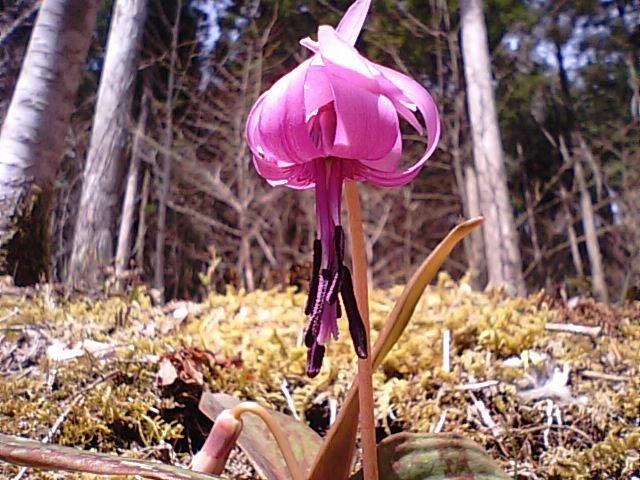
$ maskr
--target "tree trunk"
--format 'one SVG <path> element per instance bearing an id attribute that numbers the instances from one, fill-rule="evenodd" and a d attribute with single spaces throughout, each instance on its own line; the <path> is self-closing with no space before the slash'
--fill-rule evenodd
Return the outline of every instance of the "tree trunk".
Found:
<path id="1" fill-rule="evenodd" d="M 476 230 L 469 235 L 469 250 L 468 255 L 470 279 L 473 288 L 479 290 L 487 284 L 487 262 L 485 254 L 485 242 L 482 231 Z M 466 206 L 469 218 L 479 217 L 482 213 L 478 185 L 478 180 L 474 166 L 468 161 L 464 161 L 463 174 L 464 182 L 463 186 L 467 202 Z"/>
<path id="2" fill-rule="evenodd" d="M 107 45 L 107 51 L 99 89 L 89 151 L 84 171 L 83 184 L 70 261 L 68 283 L 73 287 L 96 288 L 102 279 L 105 267 L 110 265 L 114 255 L 112 243 L 115 207 L 119 204 L 123 161 L 128 134 L 129 117 L 138 64 L 139 50 L 146 14 L 146 0 L 116 0 Z"/>
<path id="3" fill-rule="evenodd" d="M 176 5 L 176 11 L 172 31 L 167 92 L 167 98 L 165 104 L 165 119 L 162 157 L 162 171 L 158 204 L 156 244 L 153 287 L 156 291 L 160 303 L 164 302 L 165 296 L 165 267 L 166 221 L 167 204 L 170 188 L 172 161 L 171 151 L 173 144 L 173 115 L 175 80 L 175 70 L 177 58 L 178 40 L 178 34 L 182 5 L 182 1 L 178 1 Z"/>
<path id="4" fill-rule="evenodd" d="M 141 197 L 138 218 L 138 228 L 134 250 L 135 254 L 135 266 L 140 272 L 144 267 L 144 251 L 146 232 L 146 213 L 148 204 L 151 176 L 148 169 L 145 169 L 143 179 L 141 193 Z"/>
<path id="5" fill-rule="evenodd" d="M 595 218 L 591 196 L 587 184 L 582 164 L 583 158 L 592 165 L 596 185 L 601 184 L 598 168 L 590 150 L 581 134 L 573 106 L 567 73 L 564 64 L 564 60 L 560 43 L 556 42 L 556 56 L 561 87 L 563 104 L 566 111 L 569 132 L 568 145 L 564 142 L 564 138 L 560 137 L 559 147 L 562 157 L 573 166 L 574 177 L 580 194 L 580 204 L 581 216 L 590 266 L 592 289 L 597 299 L 602 302 L 608 303 L 608 294 L 599 243 L 595 223 Z"/>
<path id="6" fill-rule="evenodd" d="M 584 278 L 584 271 L 580 254 L 576 231 L 573 225 L 573 219 L 569 205 L 568 194 L 564 186 L 560 184 L 560 192 L 562 204 L 562 210 L 567 230 L 567 235 L 573 262 L 576 273 L 579 278 Z"/>
<path id="7" fill-rule="evenodd" d="M 594 294 L 599 301 L 606 303 L 609 301 L 602 260 L 596 228 L 594 211 L 591 196 L 587 184 L 582 163 L 582 157 L 586 156 L 588 147 L 579 134 L 576 140 L 576 150 L 581 153 L 574 160 L 574 174 L 580 195 L 580 207 L 585 239 L 590 266 L 592 286 Z"/>
<path id="8" fill-rule="evenodd" d="M 537 275 L 536 284 L 544 283 L 547 292 L 551 292 L 552 287 L 551 280 L 548 272 L 544 267 L 544 257 L 540 243 L 537 229 L 533 196 L 530 189 L 530 181 L 525 166 L 524 151 L 522 145 L 518 142 L 517 146 L 518 164 L 521 172 L 523 185 L 525 203 L 527 215 L 527 224 L 529 231 L 531 243 L 534 254 L 534 264 Z M 531 264 L 526 271 L 531 271 Z"/>
<path id="9" fill-rule="evenodd" d="M 455 85 L 454 118 L 449 129 L 450 135 L 451 151 L 458 189 L 461 197 L 465 217 L 470 218 L 480 215 L 480 208 L 476 175 L 472 163 L 464 153 L 461 130 L 463 125 L 467 118 L 464 102 L 463 81 L 460 69 L 460 49 L 457 31 L 452 31 L 449 9 L 445 0 L 439 0 L 439 10 L 442 15 L 447 35 L 451 65 L 452 78 Z M 487 283 L 487 269 L 484 251 L 484 242 L 482 230 L 477 230 L 463 240 L 465 253 L 467 259 L 471 285 L 474 290 L 481 290 Z M 441 87 L 443 93 L 445 87 Z"/>
<path id="10" fill-rule="evenodd" d="M 35 23 L 23 65 L 0 135 L 0 269 L 15 275 L 17 283 L 32 283 L 48 271 L 47 210 L 49 193 L 62 157 L 71 113 L 74 107 L 74 100 L 82 75 L 96 19 L 97 0 L 44 0 Z"/>
<path id="11" fill-rule="evenodd" d="M 474 159 L 481 210 L 486 219 L 484 230 L 485 248 L 489 281 L 490 286 L 514 285 L 520 293 L 524 293 L 524 286 L 518 241 L 507 183 L 493 89 L 487 35 L 481 0 L 464 0 L 460 3 L 462 35 L 462 49 L 467 91 L 468 106 L 472 130 Z"/>
<path id="12" fill-rule="evenodd" d="M 137 128 L 134 136 L 129 171 L 127 175 L 127 180 L 117 243 L 115 267 L 115 273 L 118 283 L 128 268 L 128 262 L 131 252 L 131 233 L 133 225 L 134 211 L 138 189 L 138 180 L 140 168 L 140 162 L 142 154 L 142 145 L 143 141 L 142 137 L 145 133 L 149 108 L 150 96 L 149 87 L 145 84 L 143 88 L 143 94 Z"/>

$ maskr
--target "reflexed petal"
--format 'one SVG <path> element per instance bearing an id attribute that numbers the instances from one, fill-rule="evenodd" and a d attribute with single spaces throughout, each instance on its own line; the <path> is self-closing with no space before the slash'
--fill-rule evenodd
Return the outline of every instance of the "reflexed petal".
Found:
<path id="1" fill-rule="evenodd" d="M 337 33 L 348 43 L 353 46 L 356 42 L 362 28 L 371 4 L 371 0 L 356 0 L 349 8 L 336 28 Z"/>
<path id="2" fill-rule="evenodd" d="M 309 59 L 278 80 L 262 99 L 263 103 L 261 108 L 257 127 L 262 141 L 261 148 L 275 157 L 290 163 L 303 163 L 321 155 L 320 151 L 314 146 L 309 136 L 305 113 L 304 82 L 312 59 Z"/>
<path id="3" fill-rule="evenodd" d="M 437 107 L 432 97 L 422 85 L 408 76 L 384 66 L 379 65 L 377 66 L 385 78 L 389 79 L 418 109 L 421 113 L 425 120 L 429 139 L 427 150 L 430 154 L 434 151 L 440 135 L 440 121 Z"/>
<path id="4" fill-rule="evenodd" d="M 389 99 L 362 89 L 354 88 L 350 83 L 338 78 L 332 78 L 331 83 L 334 95 L 337 125 L 334 144 L 331 155 L 342 158 L 364 160 L 377 160 L 386 157 L 391 151 L 395 144 L 400 133 L 397 113 Z"/>
<path id="5" fill-rule="evenodd" d="M 410 97 L 406 96 L 400 86 L 383 75 L 381 71 L 384 67 L 368 60 L 336 34 L 332 28 L 321 26 L 319 30 L 319 43 L 306 46 L 319 53 L 325 67 L 332 77 L 337 77 L 347 80 L 355 87 L 366 89 L 372 92 L 384 94 L 392 101 L 397 111 L 422 135 L 423 127 L 412 113 L 416 106 Z M 398 73 L 401 78 L 411 79 Z M 310 48 L 317 45 L 318 49 Z"/>
<path id="6" fill-rule="evenodd" d="M 295 164 L 285 168 L 276 166 L 274 162 L 267 161 L 254 155 L 254 164 L 259 174 L 268 181 L 271 186 L 285 186 L 296 189 L 307 189 L 315 187 L 315 179 L 311 164 Z"/>
<path id="7" fill-rule="evenodd" d="M 260 117 L 264 103 L 264 99 L 268 92 L 268 91 L 262 94 L 253 106 L 248 116 L 246 130 L 247 138 L 249 147 L 254 155 L 255 156 L 263 156 L 264 152 L 262 138 L 258 129 Z"/>
<path id="8" fill-rule="evenodd" d="M 319 109 L 333 101 L 333 96 L 325 68 L 321 65 L 312 65 L 307 71 L 304 83 L 304 100 L 305 116 L 307 121 L 314 115 L 316 115 Z"/>
<path id="9" fill-rule="evenodd" d="M 372 183 L 386 187 L 395 187 L 403 185 L 415 178 L 427 160 L 435 152 L 440 135 L 440 121 L 437 108 L 431 96 L 419 83 L 400 73 L 384 67 L 380 67 L 383 75 L 398 87 L 402 89 L 404 93 L 418 108 L 425 120 L 428 137 L 428 142 L 423 156 L 411 167 L 401 172 L 380 171 L 372 162 L 356 162 L 353 168 L 357 171 L 353 178 L 361 177 Z"/>
<path id="10" fill-rule="evenodd" d="M 395 172 L 400 164 L 402 155 L 402 135 L 398 133 L 396 142 L 388 155 L 380 160 L 370 161 L 361 161 L 361 163 L 381 172 Z"/>
<path id="11" fill-rule="evenodd" d="M 265 151 L 263 147 L 264 143 L 258 127 L 260 117 L 264 103 L 265 93 L 258 100 L 252 109 L 249 115 L 246 129 L 248 144 L 253 154 L 253 159 L 256 170 L 262 176 L 273 186 L 287 185 L 293 188 L 310 188 L 314 186 L 313 174 L 303 165 L 290 163 L 273 156 L 269 151 Z"/>
<path id="12" fill-rule="evenodd" d="M 377 83 L 375 78 L 378 72 L 369 68 L 374 63 L 366 61 L 353 46 L 340 37 L 332 27 L 326 26 L 320 26 L 318 32 L 318 42 L 319 48 L 318 53 L 325 67 L 331 76 L 336 76 L 352 82 L 352 87 L 358 87 L 373 91 L 377 91 Z"/>

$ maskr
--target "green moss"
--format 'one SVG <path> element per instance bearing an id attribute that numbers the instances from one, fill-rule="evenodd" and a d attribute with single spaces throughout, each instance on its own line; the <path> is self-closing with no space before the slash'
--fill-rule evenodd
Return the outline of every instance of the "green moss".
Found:
<path id="1" fill-rule="evenodd" d="M 212 295 L 202 304 L 183 304 L 163 308 L 154 307 L 141 289 L 128 298 L 68 301 L 54 297 L 44 288 L 26 297 L 0 297 L 0 423 L 3 432 L 43 439 L 59 420 L 54 442 L 142 457 L 164 442 L 183 449 L 192 440 L 198 392 L 204 387 L 291 412 L 280 390 L 285 379 L 298 411 L 321 427 L 313 411 L 327 412 L 327 398 L 341 400 L 347 392 L 357 365 L 344 321 L 340 340 L 330 343 L 324 368 L 318 377 L 309 381 L 304 375 L 306 349 L 298 344 L 306 319 L 301 315 L 306 296 L 289 291 L 230 292 L 226 295 Z M 376 415 L 383 429 L 392 430 L 432 431 L 437 428 L 461 433 L 484 445 L 509 473 L 517 471 L 541 478 L 622 478 L 627 472 L 638 471 L 640 391 L 640 304 L 630 305 L 621 310 L 604 307 L 569 310 L 555 306 L 541 294 L 515 299 L 500 291 L 473 293 L 466 282 L 458 283 L 443 275 L 424 295 L 407 330 L 375 375 Z M 544 381 L 555 367 L 567 364 L 571 374 L 569 402 L 554 401 L 553 416 L 548 417 L 548 400 L 522 401 L 517 389 Z M 160 388 L 156 379 L 159 358 L 168 355 L 187 363 L 199 373 L 190 372 L 182 389 Z M 85 340 L 104 342 L 112 349 L 65 361 L 47 359 L 47 349 L 57 341 L 69 348 Z M 402 288 L 371 292 L 371 317 L 375 339 Z M 606 322 L 606 333 L 596 339 L 544 330 L 546 322 L 566 322 L 594 324 Z M 443 331 L 451 331 L 450 371 L 443 370 Z M 188 351 L 207 349 L 216 357 L 203 362 L 188 360 Z M 626 381 L 612 381 L 582 376 L 584 369 L 623 377 Z M 482 401 L 497 428 L 490 428 L 479 414 L 476 401 Z M 496 379 L 497 385 L 475 390 L 460 388 L 472 383 Z M 506 367 L 504 361 L 513 355 L 529 362 L 525 367 Z M 180 306 L 190 310 L 186 319 L 174 318 L 173 311 Z M 30 472 L 28 478 L 63 478 L 52 473 Z M 2 464 L 0 476 L 11 477 L 18 469 Z M 235 367 L 227 361 L 240 353 L 244 365 Z M 183 462 L 190 460 L 188 451 L 177 456 Z"/>

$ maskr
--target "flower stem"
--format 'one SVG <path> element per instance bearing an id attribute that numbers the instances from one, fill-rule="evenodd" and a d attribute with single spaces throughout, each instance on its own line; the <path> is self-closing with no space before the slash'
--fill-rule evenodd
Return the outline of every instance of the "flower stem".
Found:
<path id="1" fill-rule="evenodd" d="M 367 277 L 367 267 L 361 211 L 357 184 L 349 181 L 345 186 L 347 208 L 348 212 L 351 250 L 353 265 L 353 277 L 355 294 L 359 311 L 365 326 L 367 342 L 367 349 L 369 353 L 366 358 L 358 360 L 358 372 L 361 436 L 361 440 L 363 452 L 363 479 L 368 480 L 378 480 L 378 469 L 375 430 L 373 389 L 372 378 L 372 360 Z"/>
<path id="2" fill-rule="evenodd" d="M 257 415 L 262 419 L 269 429 L 274 437 L 283 455 L 286 464 L 289 470 L 292 480 L 304 480 L 304 477 L 296 460 L 292 449 L 288 439 L 280 427 L 266 409 L 254 402 L 243 402 L 230 409 L 230 413 L 239 420 L 242 414 L 248 412 Z"/>

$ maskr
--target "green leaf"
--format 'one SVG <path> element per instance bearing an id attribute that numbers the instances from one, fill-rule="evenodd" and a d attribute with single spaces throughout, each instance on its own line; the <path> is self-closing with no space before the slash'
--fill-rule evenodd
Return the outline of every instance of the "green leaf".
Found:
<path id="1" fill-rule="evenodd" d="M 398 340 L 406 327 L 424 290 L 457 244 L 483 223 L 484 217 L 476 217 L 455 227 L 436 247 L 420 266 L 407 285 L 388 318 L 374 346 L 373 353 L 373 370 L 381 364 L 385 357 Z M 309 478 L 313 480 L 338 479 L 347 478 L 351 464 L 356 435 L 358 416 L 358 384 L 354 382 L 349 391 L 335 423 L 329 431 L 322 448 L 315 461 Z"/>
<path id="2" fill-rule="evenodd" d="M 136 475 L 146 478 L 161 480 L 212 480 L 220 477 L 196 473 L 185 469 L 170 465 L 126 458 L 108 454 L 91 452 L 70 447 L 48 444 L 24 438 L 0 434 L 0 460 L 24 466 L 48 469 L 72 471 L 105 475 Z"/>
<path id="3" fill-rule="evenodd" d="M 509 478 L 488 455 L 480 445 L 455 434 L 419 434 L 404 432 L 386 437 L 378 446 L 378 461 L 380 478 L 387 480 L 420 480 L 424 479 L 433 480 L 455 479 L 476 480 L 508 480 Z M 350 480 L 362 480 L 362 470 L 353 475 Z"/>
<path id="4" fill-rule="evenodd" d="M 257 416 L 250 414 L 242 415 L 243 428 L 237 443 L 246 455 L 255 469 L 269 480 L 282 480 L 290 478 L 288 469 L 276 442 L 264 422 Z M 303 472 L 308 472 L 322 444 L 322 438 L 308 426 L 292 417 L 276 411 L 270 411 L 271 416 L 275 419 L 290 441 L 294 455 Z M 204 392 L 201 398 L 199 408 L 209 418 L 214 421 L 223 410 L 232 408 L 242 401 L 225 394 Z"/>

